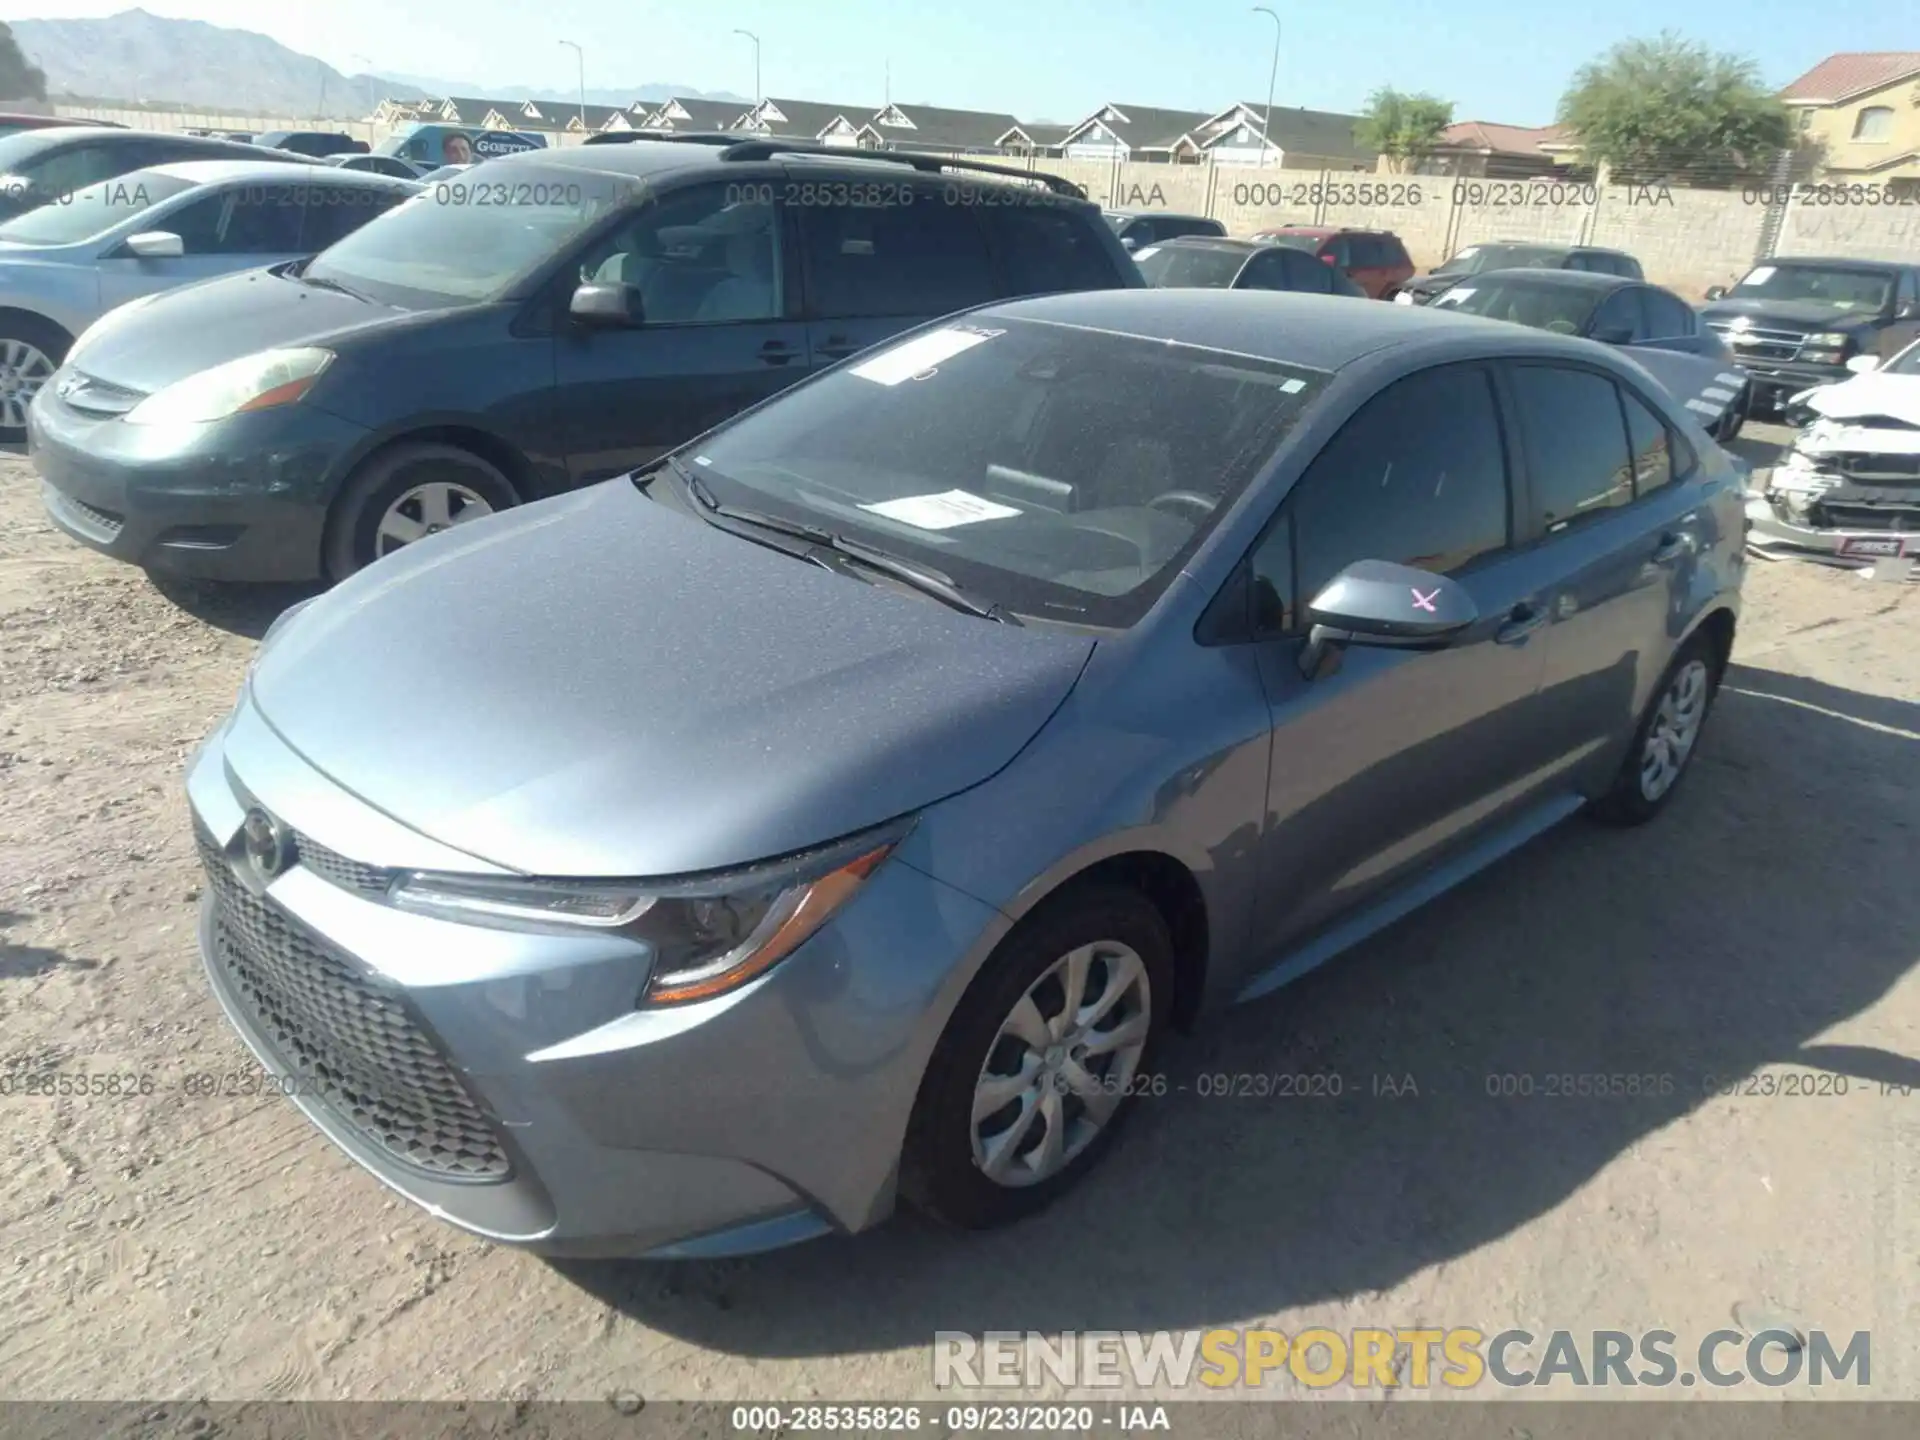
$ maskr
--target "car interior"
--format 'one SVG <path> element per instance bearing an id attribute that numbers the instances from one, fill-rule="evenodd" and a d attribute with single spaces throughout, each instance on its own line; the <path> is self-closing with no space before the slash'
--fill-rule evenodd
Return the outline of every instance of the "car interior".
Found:
<path id="1" fill-rule="evenodd" d="M 647 319 L 661 323 L 715 322 L 773 317 L 781 310 L 770 206 L 737 204 L 718 211 L 690 225 L 660 225 L 658 211 L 647 210 L 619 232 L 610 255 L 582 268 L 582 281 L 627 284 L 639 290 Z"/>

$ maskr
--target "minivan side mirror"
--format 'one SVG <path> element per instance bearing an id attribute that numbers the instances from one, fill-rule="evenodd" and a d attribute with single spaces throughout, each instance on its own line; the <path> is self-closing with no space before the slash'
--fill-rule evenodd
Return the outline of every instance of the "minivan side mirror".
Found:
<path id="1" fill-rule="evenodd" d="M 148 231 L 134 234 L 125 241 L 127 251 L 137 258 L 150 259 L 178 257 L 184 255 L 184 244 L 181 236 L 176 233 L 163 231 Z"/>
<path id="2" fill-rule="evenodd" d="M 1865 374 L 1873 372 L 1879 368 L 1880 362 L 1878 357 L 1871 355 L 1859 355 L 1851 358 L 1846 362 L 1846 368 L 1850 371 L 1857 374 Z"/>
<path id="3" fill-rule="evenodd" d="M 1728 293 L 1727 287 L 1720 285 L 1715 285 L 1708 288 L 1705 294 L 1705 299 L 1710 302 L 1724 299 Z"/>
<path id="4" fill-rule="evenodd" d="M 572 294 L 569 305 L 569 313 L 578 323 L 597 328 L 633 328 L 644 324 L 644 307 L 640 289 L 627 283 L 588 282 L 579 285 Z"/>
<path id="5" fill-rule="evenodd" d="M 1480 618 L 1477 606 L 1463 587 L 1446 577 L 1417 568 L 1379 560 L 1362 560 L 1348 566 L 1325 585 L 1306 607 L 1311 627 L 1301 658 L 1301 672 L 1310 678 L 1317 674 L 1326 651 L 1332 646 L 1353 645 L 1422 650 L 1443 648 Z"/>

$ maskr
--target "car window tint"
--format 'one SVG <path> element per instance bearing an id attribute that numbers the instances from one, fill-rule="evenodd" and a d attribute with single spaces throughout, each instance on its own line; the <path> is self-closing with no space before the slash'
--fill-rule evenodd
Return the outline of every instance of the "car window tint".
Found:
<path id="1" fill-rule="evenodd" d="M 1287 505 L 1295 524 L 1297 563 L 1295 602 L 1303 605 L 1345 567 L 1364 558 L 1393 561 L 1447 574 L 1507 545 L 1509 503 L 1504 450 L 1490 377 L 1480 366 L 1460 365 L 1429 370 L 1398 382 L 1367 403 L 1325 447 L 1302 477 Z"/>
<path id="2" fill-rule="evenodd" d="M 1633 500 L 1632 469 L 1616 386 L 1610 379 L 1592 372 L 1525 364 L 1513 370 L 1513 384 L 1528 442 L 1534 511 L 1539 528 L 1550 533 Z"/>
<path id="3" fill-rule="evenodd" d="M 255 184 L 230 188 L 183 207 L 156 227 L 179 235 L 186 255 L 243 255 L 294 254 L 300 250 L 300 231 L 306 187 L 275 184 Z"/>
<path id="4" fill-rule="evenodd" d="M 1411 266 L 1411 259 L 1402 242 L 1396 235 L 1380 236 L 1380 242 L 1383 248 L 1382 264 L 1395 268 Z"/>
<path id="5" fill-rule="evenodd" d="M 1249 624 L 1255 637 L 1283 634 L 1292 627 L 1294 586 L 1293 577 L 1293 542 L 1291 516 L 1283 513 L 1256 547 L 1248 559 L 1251 587 Z"/>
<path id="6" fill-rule="evenodd" d="M 1137 248 L 1144 248 L 1152 244 L 1159 237 L 1154 221 L 1144 218 L 1136 218 L 1126 224 L 1121 232 L 1123 239 L 1132 240 Z"/>
<path id="7" fill-rule="evenodd" d="M 1649 287 L 1639 291 L 1643 313 L 1644 334 L 1646 338 L 1655 339 L 1685 337 L 1697 333 L 1697 323 L 1693 311 L 1677 298 L 1663 291 Z"/>
<path id="8" fill-rule="evenodd" d="M 914 204 L 867 208 L 810 206 L 801 208 L 815 314 L 831 318 L 936 316 L 994 299 L 997 291 L 984 233 L 971 208 L 941 204 L 933 191 L 918 193 Z"/>
<path id="9" fill-rule="evenodd" d="M 1349 241 L 1353 264 L 1358 267 L 1379 268 L 1391 264 L 1387 249 L 1379 236 L 1352 236 Z"/>
<path id="10" fill-rule="evenodd" d="M 1626 416 L 1632 457 L 1635 495 L 1643 496 L 1671 482 L 1676 477 L 1669 428 L 1644 402 L 1624 388 L 1620 393 Z"/>
<path id="11" fill-rule="evenodd" d="M 1349 237 L 1341 236 L 1330 239 L 1321 249 L 1320 254 L 1332 257 L 1332 263 L 1343 268 L 1353 265 L 1351 244 Z"/>
<path id="12" fill-rule="evenodd" d="M 407 198 L 407 194 L 364 186 L 350 186 L 315 183 L 309 186 L 300 249 L 315 252 L 323 250 Z"/>
<path id="13" fill-rule="evenodd" d="M 1037 206 L 988 207 L 981 212 L 1000 262 L 1003 277 L 1010 294 L 1020 295 L 1107 288 L 1115 283 L 1115 262 L 1109 250 L 1102 245 L 1092 225 L 1076 214 Z"/>
<path id="14" fill-rule="evenodd" d="M 39 163 L 26 167 L 26 177 L 42 195 L 57 197 L 110 178 L 144 164 L 157 163 L 144 155 L 137 157 L 124 152 L 116 154 L 113 147 L 102 145 L 79 145 L 59 151 Z"/>
<path id="15" fill-rule="evenodd" d="M 1607 297 L 1596 309 L 1589 324 L 1589 333 L 1596 337 L 1623 331 L 1627 342 L 1644 338 L 1641 329 L 1641 313 L 1636 293 L 1631 290 L 1620 290 Z"/>
<path id="16" fill-rule="evenodd" d="M 1337 273 L 1334 267 L 1308 254 L 1288 250 L 1282 254 L 1282 261 L 1287 268 L 1290 289 L 1307 293 L 1333 294 Z"/>
<path id="17" fill-rule="evenodd" d="M 1250 288 L 1283 291 L 1291 289 L 1281 252 L 1270 252 L 1255 255 L 1247 264 L 1236 283 L 1239 288 Z"/>
<path id="18" fill-rule="evenodd" d="M 710 184 L 669 192 L 656 202 L 638 208 L 627 222 L 589 248 L 580 268 L 580 281 L 635 286 L 640 292 L 648 324 L 716 323 L 766 321 L 783 313 L 775 207 L 758 196 L 765 187 Z"/>

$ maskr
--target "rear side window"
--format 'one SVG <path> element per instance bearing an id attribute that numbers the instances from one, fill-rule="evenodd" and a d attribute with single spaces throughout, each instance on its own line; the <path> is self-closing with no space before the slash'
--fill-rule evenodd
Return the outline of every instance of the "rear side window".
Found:
<path id="1" fill-rule="evenodd" d="M 1491 379 L 1479 365 L 1455 365 L 1426 371 L 1398 382 L 1367 403 L 1315 458 L 1286 503 L 1294 524 L 1297 603 L 1306 603 L 1346 566 L 1363 559 L 1391 560 L 1447 575 L 1477 558 L 1506 548 L 1509 535 L 1509 495 L 1504 449 Z"/>
<path id="2" fill-rule="evenodd" d="M 1383 252 L 1382 265 L 1394 268 L 1411 267 L 1411 259 L 1403 244 L 1397 236 L 1387 235 L 1378 238 Z"/>
<path id="3" fill-rule="evenodd" d="M 1307 254 L 1295 251 L 1280 252 L 1280 258 L 1287 271 L 1289 289 L 1306 293 L 1327 294 L 1334 293 L 1336 272 L 1333 267 Z"/>
<path id="4" fill-rule="evenodd" d="M 1623 388 L 1619 393 L 1625 411 L 1632 459 L 1635 496 L 1643 496 L 1671 482 L 1676 476 L 1673 437 L 1665 424 L 1642 400 Z"/>
<path id="5" fill-rule="evenodd" d="M 815 315 L 831 318 L 936 316 L 998 298 L 984 231 L 970 208 L 944 205 L 933 191 L 918 192 L 914 204 L 871 208 L 803 207 L 800 213 L 810 271 L 812 306 Z"/>
<path id="6" fill-rule="evenodd" d="M 1348 242 L 1352 265 L 1362 268 L 1379 268 L 1391 264 L 1386 246 L 1379 237 L 1370 235 L 1349 236 Z"/>
<path id="7" fill-rule="evenodd" d="M 1657 289 L 1647 288 L 1639 292 L 1644 319 L 1643 337 L 1651 339 L 1687 337 L 1697 333 L 1697 322 L 1693 311 L 1677 298 Z"/>
<path id="8" fill-rule="evenodd" d="M 290 255 L 299 252 L 306 186 L 259 183 L 230 188 L 188 205 L 154 227 L 179 234 L 186 255 Z"/>
<path id="9" fill-rule="evenodd" d="M 1093 228 L 1093 222 L 1069 211 L 1035 206 L 988 207 L 980 212 L 996 251 L 1008 294 L 1022 295 L 1111 288 L 1117 279 L 1115 260 Z"/>
<path id="10" fill-rule="evenodd" d="M 1612 508 L 1629 504 L 1634 497 L 1633 470 L 1617 389 L 1612 380 L 1593 372 L 1549 366 L 1527 365 L 1514 367 L 1513 384 L 1528 445 L 1535 525 L 1542 533 L 1555 534 Z"/>
<path id="11" fill-rule="evenodd" d="M 1333 264 L 1343 267 L 1354 265 L 1352 246 L 1349 237 L 1339 236 L 1327 240 L 1319 249 L 1318 253 L 1324 257 L 1330 257 Z"/>

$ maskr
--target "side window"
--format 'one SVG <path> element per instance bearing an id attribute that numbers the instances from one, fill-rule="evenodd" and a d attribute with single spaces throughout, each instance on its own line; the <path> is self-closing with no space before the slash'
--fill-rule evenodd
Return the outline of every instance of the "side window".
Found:
<path id="1" fill-rule="evenodd" d="M 1393 235 L 1381 236 L 1383 252 L 1382 264 L 1394 268 L 1411 267 L 1411 258 L 1400 239 Z"/>
<path id="2" fill-rule="evenodd" d="M 936 191 L 918 191 L 914 203 L 876 208 L 807 207 L 802 210 L 814 314 L 828 318 L 936 316 L 994 299 L 997 291 L 984 233 L 971 208 L 941 204 Z"/>
<path id="3" fill-rule="evenodd" d="M 1352 266 L 1362 268 L 1379 268 L 1388 264 L 1384 247 L 1377 236 L 1366 235 L 1349 237 L 1348 243 Z"/>
<path id="4" fill-rule="evenodd" d="M 1286 503 L 1295 527 L 1295 603 L 1304 605 L 1343 568 L 1361 559 L 1383 559 L 1453 574 L 1476 558 L 1506 548 L 1509 534 L 1509 497 L 1504 449 L 1490 375 L 1478 365 L 1453 365 L 1426 371 L 1398 382 L 1369 401 L 1317 455 Z"/>
<path id="5" fill-rule="evenodd" d="M 315 181 L 309 185 L 299 249 L 308 253 L 323 250 L 409 197 L 405 194 L 367 186 L 331 185 Z"/>
<path id="6" fill-rule="evenodd" d="M 782 312 L 776 207 L 759 197 L 764 186 L 707 184 L 667 192 L 657 202 L 637 207 L 623 224 L 591 246 L 580 262 L 580 280 L 631 285 L 639 290 L 648 324 L 752 322 L 778 318 Z"/>
<path id="7" fill-rule="evenodd" d="M 1632 459 L 1635 496 L 1643 496 L 1670 483 L 1676 477 L 1670 433 L 1665 423 L 1637 396 L 1623 388 L 1619 391 L 1625 411 Z"/>
<path id="8" fill-rule="evenodd" d="M 1248 263 L 1237 279 L 1236 288 L 1246 288 L 1284 291 L 1290 288 L 1281 256 L 1274 251 L 1255 255 Z"/>
<path id="9" fill-rule="evenodd" d="M 1920 303 L 1920 272 L 1909 270 L 1902 272 L 1898 286 L 1896 300 L 1896 313 L 1910 306 Z"/>
<path id="10" fill-rule="evenodd" d="M 1638 280 L 1644 279 L 1644 271 L 1639 262 L 1631 256 L 1622 255 L 1615 258 L 1619 273 L 1633 279 Z"/>
<path id="11" fill-rule="evenodd" d="M 1099 242 L 1091 227 L 1104 222 L 1090 221 L 1076 213 L 1036 206 L 988 207 L 981 212 L 1000 260 L 1003 279 L 1011 294 L 1022 295 L 1109 288 L 1114 284 L 1115 270 L 1111 252 Z"/>
<path id="12" fill-rule="evenodd" d="M 1128 223 L 1123 232 L 1124 238 L 1134 241 L 1137 249 L 1145 248 L 1155 243 L 1158 238 L 1165 238 L 1158 235 L 1155 223 L 1151 219 L 1139 218 Z"/>
<path id="13" fill-rule="evenodd" d="M 1536 529 L 1551 534 L 1633 499 L 1632 466 L 1614 381 L 1593 372 L 1525 364 L 1512 371 L 1514 389 L 1528 443 Z"/>
<path id="14" fill-rule="evenodd" d="M 1639 290 L 1644 320 L 1644 338 L 1659 339 L 1691 336 L 1697 333 L 1697 321 L 1693 311 L 1678 299 L 1660 290 L 1650 287 Z"/>
<path id="15" fill-rule="evenodd" d="M 1575 251 L 1571 253 L 1564 262 L 1564 268 L 1586 272 L 1598 270 L 1597 258 L 1587 253 Z"/>
<path id="16" fill-rule="evenodd" d="M 1354 264 L 1352 247 L 1349 237 L 1339 236 L 1331 239 L 1322 246 L 1319 253 L 1323 256 L 1331 256 L 1334 265 L 1344 269 Z"/>
<path id="17" fill-rule="evenodd" d="M 253 184 L 235 187 L 194 202 L 173 213 L 155 226 L 180 235 L 186 255 L 256 255 L 291 254 L 299 252 L 304 187 L 273 184 Z"/>
<path id="18" fill-rule="evenodd" d="M 1258 638 L 1283 634 L 1293 627 L 1294 603 L 1292 520 L 1290 514 L 1282 513 L 1249 557 L 1251 589 L 1249 620 L 1252 634 Z"/>
<path id="19" fill-rule="evenodd" d="M 1596 310 L 1589 326 L 1589 334 L 1597 339 L 1605 339 L 1612 343 L 1624 343 L 1644 338 L 1641 326 L 1641 314 L 1637 293 L 1631 289 L 1622 289 L 1608 296 Z"/>
<path id="20" fill-rule="evenodd" d="M 1335 268 L 1307 253 L 1289 249 L 1278 252 L 1287 272 L 1289 289 L 1306 293 L 1332 294 Z"/>
<path id="21" fill-rule="evenodd" d="M 126 165 L 106 146 L 82 145 L 63 150 L 39 162 L 28 164 L 26 177 L 41 195 L 56 197 L 114 177 L 142 164 L 153 163 L 143 158 L 134 165 Z"/>

